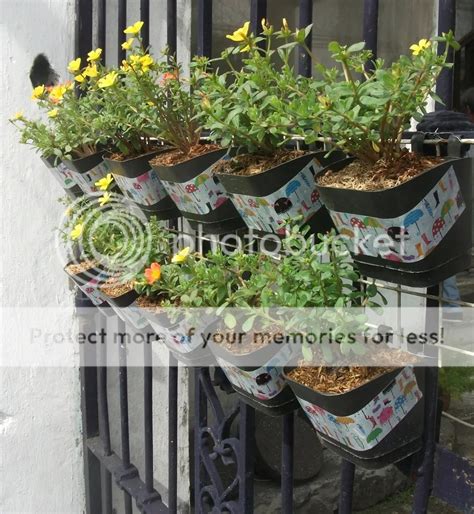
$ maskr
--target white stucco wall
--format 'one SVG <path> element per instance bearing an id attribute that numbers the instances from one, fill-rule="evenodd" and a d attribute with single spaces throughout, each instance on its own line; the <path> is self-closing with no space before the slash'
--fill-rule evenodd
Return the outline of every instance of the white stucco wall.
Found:
<path id="1" fill-rule="evenodd" d="M 24 109 L 26 116 L 36 111 L 30 99 L 31 89 L 28 73 L 35 56 L 42 51 L 50 58 L 55 69 L 63 71 L 73 54 L 74 0 L 0 0 L 1 96 L 0 137 L 1 253 L 1 302 L 2 324 L 0 361 L 0 513 L 84 513 L 84 498 L 78 355 L 73 345 L 69 345 L 62 351 L 64 367 L 14 368 L 1 366 L 1 362 L 14 361 L 17 356 L 30 353 L 30 339 L 25 335 L 33 328 L 49 325 L 65 331 L 73 327 L 73 298 L 55 252 L 53 230 L 58 224 L 60 208 L 56 200 L 63 192 L 47 171 L 37 155 L 30 149 L 17 143 L 18 136 L 6 119 L 15 112 Z M 24 313 L 23 307 L 52 307 L 47 316 L 40 309 L 28 316 L 22 316 L 22 327 L 5 308 L 14 307 L 18 313 Z M 46 362 L 56 351 L 55 345 L 42 342 L 39 350 Z M 61 312 L 54 311 L 61 306 Z"/>

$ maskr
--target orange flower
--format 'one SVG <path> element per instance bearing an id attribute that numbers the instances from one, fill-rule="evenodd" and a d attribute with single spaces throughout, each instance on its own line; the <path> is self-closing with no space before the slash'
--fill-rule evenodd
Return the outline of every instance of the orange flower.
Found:
<path id="1" fill-rule="evenodd" d="M 161 278 L 161 268 L 160 264 L 159 264 L 155 262 L 151 264 L 150 268 L 146 268 L 144 273 L 145 275 L 146 280 L 149 285 L 151 285 Z"/>
<path id="2" fill-rule="evenodd" d="M 177 78 L 177 74 L 175 73 L 169 72 L 165 72 L 162 77 L 162 82 L 164 83 L 168 81 L 169 80 L 176 80 Z"/>

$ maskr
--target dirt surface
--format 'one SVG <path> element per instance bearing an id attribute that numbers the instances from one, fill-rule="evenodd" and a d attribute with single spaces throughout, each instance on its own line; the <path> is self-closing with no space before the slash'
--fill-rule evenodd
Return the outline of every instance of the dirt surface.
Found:
<path id="1" fill-rule="evenodd" d="M 171 166 L 176 165 L 201 155 L 217 150 L 221 148 L 219 145 L 209 144 L 198 144 L 191 148 L 190 152 L 186 154 L 177 149 L 162 153 L 154 158 L 150 162 L 152 166 Z"/>
<path id="2" fill-rule="evenodd" d="M 132 290 L 133 290 L 134 286 L 134 281 L 130 281 L 125 283 L 121 283 L 114 278 L 109 278 L 101 287 L 100 285 L 100 290 L 105 294 L 111 298 L 116 298 L 121 296 L 127 293 Z"/>
<path id="3" fill-rule="evenodd" d="M 343 169 L 339 171 L 334 171 L 330 170 L 322 176 L 317 179 L 318 185 L 336 188 L 366 191 L 373 191 L 382 190 L 398 186 L 406 182 L 419 175 L 425 171 L 443 162 L 443 159 L 438 157 L 425 157 L 409 152 L 404 152 L 398 160 L 388 163 L 382 159 L 378 161 L 373 166 L 359 161 L 354 161 Z"/>
<path id="4" fill-rule="evenodd" d="M 376 367 L 337 367 L 333 368 L 320 366 L 322 367 L 298 367 L 289 372 L 289 377 L 295 381 L 318 392 L 337 394 L 345 393 L 362 385 L 382 375 L 391 371 L 396 368 Z"/>
<path id="5" fill-rule="evenodd" d="M 95 267 L 97 263 L 95 262 L 97 261 L 90 260 L 86 260 L 80 263 L 73 263 L 66 266 L 66 272 L 71 275 L 76 275 L 80 273 L 88 270 Z"/>
<path id="6" fill-rule="evenodd" d="M 297 158 L 303 156 L 306 152 L 294 150 L 290 151 L 286 150 L 281 150 L 270 156 L 264 156 L 249 154 L 244 154 L 236 156 L 228 160 L 224 160 L 217 163 L 213 170 L 217 173 L 248 176 L 261 173 L 286 162 Z"/>

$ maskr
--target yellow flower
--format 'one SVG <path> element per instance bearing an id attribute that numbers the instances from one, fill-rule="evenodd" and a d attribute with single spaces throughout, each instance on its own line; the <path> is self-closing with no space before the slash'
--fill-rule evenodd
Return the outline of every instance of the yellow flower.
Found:
<path id="1" fill-rule="evenodd" d="M 38 99 L 42 97 L 44 95 L 45 91 L 45 86 L 43 85 L 39 85 L 33 89 L 32 95 L 32 99 Z"/>
<path id="2" fill-rule="evenodd" d="M 129 70 L 130 69 L 130 65 L 129 64 L 126 60 L 122 60 L 122 63 L 121 70 L 125 71 L 125 72 Z"/>
<path id="3" fill-rule="evenodd" d="M 129 38 L 126 42 L 122 43 L 121 48 L 124 50 L 129 50 L 133 44 L 134 40 L 134 38 Z"/>
<path id="4" fill-rule="evenodd" d="M 56 118 L 58 115 L 58 109 L 53 109 L 51 110 L 50 110 L 47 114 L 49 118 Z"/>
<path id="5" fill-rule="evenodd" d="M 111 173 L 108 173 L 106 176 L 99 180 L 95 182 L 95 186 L 99 188 L 100 190 L 105 191 L 107 190 L 110 185 L 114 180 L 114 179 Z"/>
<path id="6" fill-rule="evenodd" d="M 105 192 L 99 199 L 99 202 L 100 206 L 103 206 L 109 202 L 110 202 L 111 198 L 111 196 L 109 192 Z"/>
<path id="7" fill-rule="evenodd" d="M 290 30 L 289 29 L 288 23 L 285 17 L 284 19 L 283 17 L 282 22 L 282 29 L 286 31 Z"/>
<path id="8" fill-rule="evenodd" d="M 24 112 L 23 111 L 19 111 L 17 112 L 16 112 L 12 118 L 14 120 L 21 120 L 23 118 L 24 114 Z"/>
<path id="9" fill-rule="evenodd" d="M 142 58 L 138 55 L 131 55 L 130 57 L 130 61 L 132 65 L 136 65 L 140 63 L 141 59 Z"/>
<path id="10" fill-rule="evenodd" d="M 186 247 L 172 257 L 172 263 L 181 263 L 185 261 L 188 256 L 190 252 L 190 248 L 188 247 Z"/>
<path id="11" fill-rule="evenodd" d="M 245 22 L 243 26 L 235 31 L 234 31 L 232 35 L 226 35 L 226 38 L 231 40 L 235 42 L 242 42 L 247 40 L 250 24 L 250 22 Z"/>
<path id="12" fill-rule="evenodd" d="M 144 22 L 142 21 L 137 21 L 136 23 L 126 28 L 124 31 L 125 34 L 130 34 L 134 35 L 138 34 L 141 30 L 144 24 Z"/>
<path id="13" fill-rule="evenodd" d="M 68 68 L 67 68 L 70 73 L 74 73 L 80 70 L 81 64 L 81 59 L 80 57 L 76 59 L 71 61 L 68 66 Z"/>
<path id="14" fill-rule="evenodd" d="M 83 72 L 83 75 L 88 77 L 93 78 L 97 77 L 98 75 L 97 65 L 93 64 L 95 65 L 90 65 L 85 68 Z"/>
<path id="15" fill-rule="evenodd" d="M 78 82 L 79 83 L 83 83 L 85 81 L 86 77 L 83 75 L 78 75 L 76 76 L 75 76 L 74 80 Z"/>
<path id="16" fill-rule="evenodd" d="M 139 61 L 142 67 L 142 71 L 145 72 L 149 71 L 151 65 L 153 65 L 154 61 L 152 57 L 148 54 L 142 56 Z"/>
<path id="17" fill-rule="evenodd" d="M 70 207 L 68 207 L 65 212 L 66 217 L 70 217 L 72 215 L 73 211 L 74 210 Z"/>
<path id="18" fill-rule="evenodd" d="M 88 53 L 88 56 L 87 61 L 92 62 L 97 60 L 100 58 L 102 53 L 102 49 L 100 48 L 95 49 L 97 50 L 93 50 Z"/>
<path id="19" fill-rule="evenodd" d="M 52 88 L 50 92 L 49 96 L 53 103 L 57 103 L 62 99 L 69 88 L 68 86 L 64 84 L 60 84 Z"/>
<path id="20" fill-rule="evenodd" d="M 414 44 L 410 46 L 410 50 L 412 50 L 412 54 L 416 56 L 417 56 L 425 50 L 429 48 L 431 46 L 431 42 L 429 40 L 425 39 L 421 39 L 418 43 L 419 44 Z"/>
<path id="21" fill-rule="evenodd" d="M 98 80 L 98 86 L 101 88 L 105 88 L 113 86 L 117 80 L 118 74 L 118 73 L 114 71 L 109 73 L 102 78 Z"/>
<path id="22" fill-rule="evenodd" d="M 79 238 L 82 235 L 83 231 L 84 228 L 83 223 L 79 223 L 74 227 L 70 234 L 71 239 L 75 240 Z"/>

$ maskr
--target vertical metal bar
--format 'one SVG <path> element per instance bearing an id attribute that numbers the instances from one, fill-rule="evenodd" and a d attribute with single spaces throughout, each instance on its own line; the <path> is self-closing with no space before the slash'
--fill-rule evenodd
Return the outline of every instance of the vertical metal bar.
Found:
<path id="1" fill-rule="evenodd" d="M 141 33 L 144 47 L 147 48 L 150 43 L 150 0 L 140 0 L 140 18 L 144 23 Z"/>
<path id="2" fill-rule="evenodd" d="M 373 61 L 377 58 L 378 20 L 379 4 L 379 0 L 364 0 L 364 10 L 363 33 L 363 39 L 366 44 L 366 49 L 371 50 L 373 55 L 373 60 L 366 63 L 365 68 L 367 72 L 373 71 L 374 67 Z"/>
<path id="3" fill-rule="evenodd" d="M 194 374 L 195 396 L 195 418 L 194 441 L 194 490 L 195 510 L 196 514 L 201 514 L 201 492 L 203 485 L 201 469 L 201 429 L 207 426 L 207 404 L 206 399 L 201 382 L 203 373 L 205 372 L 209 373 L 209 368 L 195 368 Z"/>
<path id="4" fill-rule="evenodd" d="M 313 0 L 300 0 L 299 7 L 299 27 L 304 28 L 312 23 L 313 13 Z M 298 73 L 303 76 L 310 77 L 312 73 L 312 63 L 310 55 L 305 50 L 301 48 L 299 52 L 298 69 Z M 311 50 L 312 44 L 312 30 L 306 39 L 306 44 Z"/>
<path id="5" fill-rule="evenodd" d="M 105 456 L 112 455 L 111 447 L 109 421 L 108 409 L 107 386 L 107 352 L 105 342 L 98 343 L 98 366 L 97 371 L 98 393 L 99 431 L 99 436 L 102 440 Z M 111 474 L 103 464 L 101 470 L 102 513 L 107 514 L 112 514 L 112 507 Z M 101 331 L 104 327 L 104 318 L 100 317 L 97 324 L 98 331 Z"/>
<path id="6" fill-rule="evenodd" d="M 167 44 L 171 55 L 176 55 L 177 49 L 177 0 L 167 0 Z"/>
<path id="7" fill-rule="evenodd" d="M 145 485 L 148 493 L 152 493 L 154 489 L 153 474 L 153 412 L 152 407 L 153 403 L 152 388 L 152 356 L 151 347 L 148 343 L 144 345 L 144 439 L 145 461 Z"/>
<path id="8" fill-rule="evenodd" d="M 294 414 L 291 412 L 283 417 L 282 446 L 281 484 L 282 504 L 282 514 L 293 514 L 293 484 L 294 462 L 294 455 L 293 451 L 294 443 Z"/>
<path id="9" fill-rule="evenodd" d="M 197 11 L 198 22 L 197 35 L 197 54 L 210 57 L 212 56 L 212 12 L 213 0 L 198 0 Z"/>
<path id="10" fill-rule="evenodd" d="M 353 489 L 355 470 L 355 465 L 347 460 L 343 460 L 341 463 L 341 477 L 340 490 L 339 505 L 338 514 L 352 514 Z"/>
<path id="11" fill-rule="evenodd" d="M 101 483 L 102 497 L 101 514 L 113 514 L 112 503 L 112 478 L 111 474 L 103 464 L 101 466 Z"/>
<path id="12" fill-rule="evenodd" d="M 427 512 L 428 504 L 432 489 L 433 484 L 434 466 L 434 462 L 436 447 L 436 438 L 438 415 L 438 367 L 425 367 L 424 416 L 423 447 L 421 464 L 417 471 L 417 477 L 414 495 L 413 514 L 423 514 Z M 428 306 L 426 325 L 427 332 L 439 325 L 439 318 L 440 314 L 439 309 L 440 304 L 439 300 L 427 299 L 427 308 Z M 427 294 L 439 297 L 440 293 L 440 286 L 436 285 L 427 289 Z M 437 364 L 437 354 L 430 352 L 435 363 Z M 437 352 L 436 345 L 433 351 Z"/>
<path id="13" fill-rule="evenodd" d="M 437 80 L 436 93 L 443 101 L 445 105 L 436 102 L 435 110 L 452 109 L 453 101 L 453 68 L 443 70 Z M 438 0 L 438 36 L 451 30 L 455 31 L 456 19 L 456 0 Z M 445 49 L 445 44 L 439 44 L 438 49 L 438 53 L 443 53 Z M 451 48 L 448 57 L 448 62 L 453 62 L 453 52 Z"/>
<path id="14" fill-rule="evenodd" d="M 127 357 L 126 348 L 123 344 L 119 344 L 119 385 L 120 407 L 121 433 L 121 450 L 123 467 L 128 468 L 130 467 L 130 453 L 129 430 L 128 392 L 128 380 Z M 124 490 L 124 504 L 125 514 L 132 514 L 132 503 L 130 494 Z M 118 333 L 125 333 L 125 323 L 121 319 L 118 323 Z"/>
<path id="15" fill-rule="evenodd" d="M 76 5 L 77 21 L 75 29 L 75 56 L 85 59 L 89 50 L 91 49 L 92 45 L 93 17 L 93 5 L 92 0 L 76 0 Z"/>
<path id="16" fill-rule="evenodd" d="M 255 410 L 240 400 L 240 420 L 239 429 L 240 451 L 239 459 L 241 464 L 239 490 L 239 497 L 241 508 L 240 512 L 247 514 L 253 514 L 254 508 L 253 496 L 254 496 L 253 486 L 254 480 L 254 458 L 255 454 L 254 450 L 255 438 Z"/>
<path id="17" fill-rule="evenodd" d="M 261 30 L 261 22 L 262 18 L 266 18 L 267 14 L 267 0 L 251 0 L 250 22 L 251 32 L 256 35 L 260 34 Z"/>
<path id="18" fill-rule="evenodd" d="M 178 455 L 177 448 L 177 429 L 178 407 L 178 364 L 176 359 L 170 352 L 169 361 L 168 405 L 168 427 L 169 449 L 169 460 L 168 464 L 169 468 L 168 492 L 168 507 L 170 514 L 177 514 L 177 459 Z"/>
<path id="19" fill-rule="evenodd" d="M 118 52 L 117 57 L 119 65 L 126 56 L 126 51 L 121 48 L 121 44 L 124 40 L 124 31 L 127 27 L 127 0 L 118 0 L 118 29 L 117 27 L 118 33 L 118 44 L 117 48 Z"/>
<path id="20" fill-rule="evenodd" d="M 102 61 L 105 65 L 106 57 L 106 0 L 98 0 L 97 7 L 97 39 L 98 47 L 102 49 Z"/>
<path id="21" fill-rule="evenodd" d="M 98 436 L 98 408 L 97 371 L 94 363 L 90 361 L 88 350 L 84 344 L 79 345 L 81 364 L 80 370 L 81 392 L 81 404 L 84 452 L 84 468 L 86 496 L 86 514 L 93 514 L 100 509 L 101 494 L 100 489 L 100 462 L 87 447 L 87 438 Z M 91 321 L 91 315 L 93 305 L 83 292 L 78 289 L 76 293 L 75 302 L 78 316 L 79 330 L 80 333 L 89 333 L 93 331 L 94 327 Z"/>

